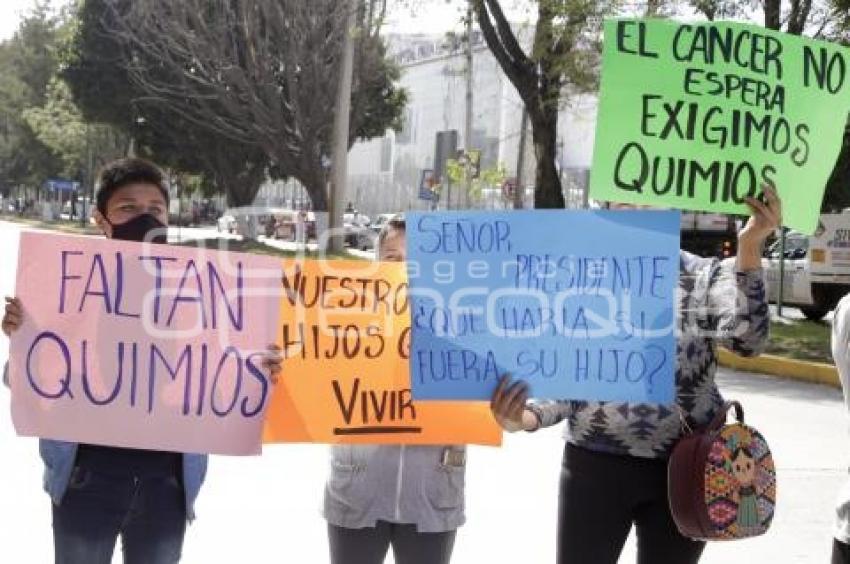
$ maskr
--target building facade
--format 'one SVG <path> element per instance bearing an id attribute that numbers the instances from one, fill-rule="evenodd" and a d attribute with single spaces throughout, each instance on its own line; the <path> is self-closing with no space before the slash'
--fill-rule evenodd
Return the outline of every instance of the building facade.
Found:
<path id="1" fill-rule="evenodd" d="M 356 143 L 349 154 L 349 179 L 346 199 L 362 212 L 371 215 L 408 209 L 427 209 L 436 205 L 431 201 L 420 199 L 420 184 L 423 169 L 434 169 L 437 150 L 437 132 L 456 131 L 458 149 L 470 148 L 481 151 L 481 170 L 503 168 L 506 178 L 516 178 L 523 107 L 519 96 L 484 43 L 479 31 L 473 35 L 473 114 L 471 144 L 464 137 L 466 82 L 466 61 L 462 44 L 441 36 L 413 35 L 388 37 L 390 52 L 402 68 L 401 84 L 407 90 L 409 99 L 404 118 L 404 127 L 401 132 L 388 131 L 383 138 Z M 581 207 L 591 161 L 596 117 L 596 97 L 579 95 L 566 100 L 560 114 L 558 137 L 558 165 L 569 207 Z M 500 186 L 488 185 L 469 201 L 472 207 L 495 209 L 511 206 Z M 532 204 L 535 164 L 530 126 L 527 132 L 523 175 L 527 208 Z M 448 186 L 444 180 L 436 207 L 443 208 L 459 206 L 461 186 Z"/>

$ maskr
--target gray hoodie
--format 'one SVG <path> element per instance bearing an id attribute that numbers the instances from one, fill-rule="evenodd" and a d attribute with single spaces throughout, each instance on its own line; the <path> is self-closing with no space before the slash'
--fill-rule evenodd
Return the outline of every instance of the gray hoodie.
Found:
<path id="1" fill-rule="evenodd" d="M 418 532 L 429 533 L 453 531 L 464 523 L 465 447 L 459 446 L 349 445 L 331 446 L 331 463 L 330 476 L 325 489 L 323 515 L 330 524 L 347 528 L 373 527 L 378 520 L 402 524 L 416 524 Z"/>

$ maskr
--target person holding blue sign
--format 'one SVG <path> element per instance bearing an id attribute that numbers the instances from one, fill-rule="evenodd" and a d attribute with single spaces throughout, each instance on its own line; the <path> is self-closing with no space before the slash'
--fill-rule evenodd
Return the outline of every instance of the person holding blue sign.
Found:
<path id="1" fill-rule="evenodd" d="M 111 564 L 117 538 L 121 537 L 125 564 L 174 564 L 180 561 L 187 520 L 194 519 L 194 504 L 205 478 L 207 467 L 207 455 L 144 450 L 40 440 L 40 452 L 45 464 L 45 488 L 52 501 L 55 560 L 57 564 Z M 144 159 L 128 158 L 109 163 L 100 174 L 95 219 L 107 238 L 129 241 L 166 243 L 169 196 L 161 169 Z M 20 299 L 7 297 L 1 331 L 8 336 L 22 326 L 25 309 Z M 263 365 L 273 383 L 281 369 L 282 358 L 273 344 L 264 355 Z M 4 372 L 4 383 L 8 384 L 8 363 Z"/>
<path id="2" fill-rule="evenodd" d="M 332 447 L 331 472 L 325 491 L 323 514 L 328 523 L 331 564 L 382 564 L 391 545 L 396 564 L 449 564 L 457 530 L 464 522 L 464 482 L 466 451 L 464 446 L 372 445 L 337 445 Z M 403 217 L 397 216 L 389 221 L 378 236 L 378 260 L 403 262 L 406 257 L 406 227 Z"/>
<path id="3" fill-rule="evenodd" d="M 769 315 L 760 255 L 766 238 L 781 224 L 781 202 L 775 190 L 764 186 L 764 202 L 750 197 L 746 202 L 753 215 L 738 235 L 738 254 L 735 260 L 719 261 L 681 252 L 678 285 L 676 395 L 673 405 L 558 400 L 554 401 L 528 401 L 528 384 L 503 376 L 490 403 L 497 421 L 507 432 L 532 431 L 567 420 L 565 451 L 560 482 L 557 558 L 558 564 L 616 564 L 632 525 L 636 527 L 639 564 L 688 564 L 698 562 L 706 544 L 680 535 L 670 513 L 667 486 L 667 460 L 685 425 L 693 429 L 707 424 L 724 401 L 714 379 L 717 368 L 716 346 L 722 345 L 743 356 L 758 355 L 768 339 Z"/>

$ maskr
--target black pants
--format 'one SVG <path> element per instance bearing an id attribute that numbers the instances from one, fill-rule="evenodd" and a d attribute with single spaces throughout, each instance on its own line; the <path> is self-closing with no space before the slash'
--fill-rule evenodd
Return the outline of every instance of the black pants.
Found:
<path id="1" fill-rule="evenodd" d="M 706 543 L 690 540 L 679 533 L 672 519 L 668 505 L 666 461 L 597 453 L 568 444 L 565 451 L 560 487 L 557 559 L 558 564 L 616 564 L 633 523 L 636 527 L 638 551 L 638 564 L 697 564 Z"/>
<path id="2" fill-rule="evenodd" d="M 831 564 L 850 564 L 850 545 L 844 543 L 834 539 Z"/>
<path id="3" fill-rule="evenodd" d="M 413 524 L 393 524 L 383 521 L 378 521 L 375 527 L 352 529 L 328 525 L 331 564 L 379 564 L 383 563 L 391 544 L 396 564 L 449 564 L 457 531 L 441 533 L 419 533 Z"/>

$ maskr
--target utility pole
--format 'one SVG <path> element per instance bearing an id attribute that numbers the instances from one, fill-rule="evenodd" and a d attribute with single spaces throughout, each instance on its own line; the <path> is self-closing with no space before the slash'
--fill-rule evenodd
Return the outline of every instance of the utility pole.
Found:
<path id="1" fill-rule="evenodd" d="M 474 85 L 473 76 L 473 0 L 467 0 L 466 27 L 466 96 L 464 140 L 466 157 L 463 193 L 461 199 L 459 208 L 470 208 L 470 196 L 472 179 L 471 174 L 472 169 L 470 156 L 473 149 L 472 143 L 473 127 L 473 89 Z"/>
<path id="2" fill-rule="evenodd" d="M 513 205 L 514 209 L 523 209 L 524 205 L 524 189 L 523 184 L 524 182 L 523 173 L 525 162 L 526 141 L 529 115 L 527 111 L 524 107 L 523 109 L 520 130 L 519 144 L 517 160 L 516 180 L 516 184 L 513 195 Z"/>
<path id="3" fill-rule="evenodd" d="M 332 235 L 327 241 L 327 252 L 342 252 L 344 245 L 344 239 L 341 233 L 347 173 L 347 163 L 349 144 L 350 101 L 353 75 L 354 35 L 356 31 L 356 17 L 359 0 L 346 0 L 346 13 L 343 36 L 341 69 L 333 132 L 334 138 L 331 168 L 330 196 L 328 200 L 329 230 Z"/>
<path id="4" fill-rule="evenodd" d="M 79 208 L 79 215 L 80 227 L 86 227 L 88 218 L 87 200 L 89 192 L 89 186 L 93 185 L 92 178 L 92 156 L 90 136 L 90 125 L 86 122 L 85 127 L 86 166 L 86 171 L 82 181 L 82 185 L 78 193 L 82 196 Z M 74 199 L 79 194 L 74 194 Z"/>
<path id="5" fill-rule="evenodd" d="M 779 270 L 779 292 L 777 298 L 777 314 L 779 318 L 783 317 L 783 309 L 785 285 L 785 259 L 786 237 L 786 231 L 784 227 L 780 226 Z"/>

